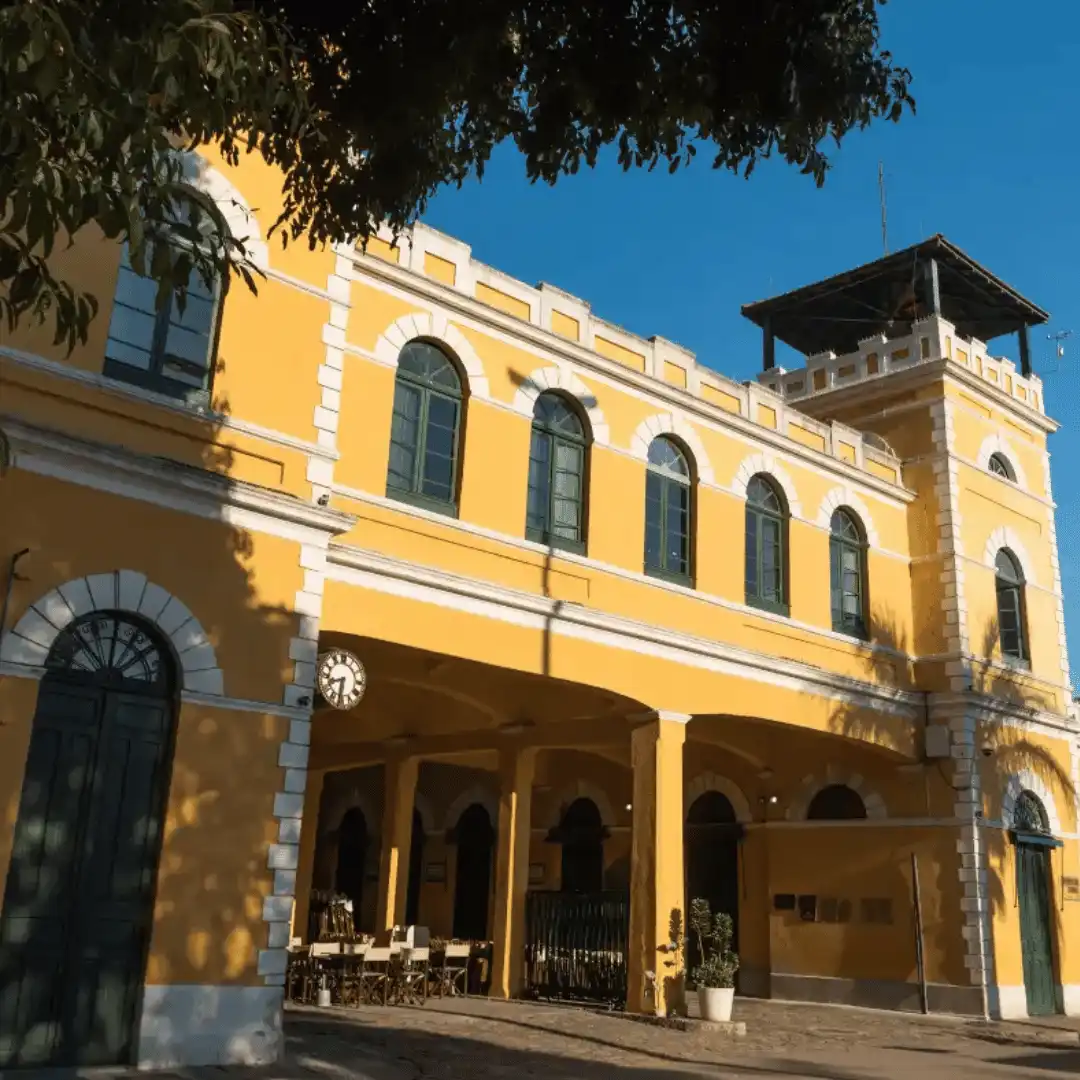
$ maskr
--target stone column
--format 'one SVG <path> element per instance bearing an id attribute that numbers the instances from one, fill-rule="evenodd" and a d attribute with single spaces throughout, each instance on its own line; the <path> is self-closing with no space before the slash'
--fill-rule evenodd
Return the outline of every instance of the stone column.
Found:
<path id="1" fill-rule="evenodd" d="M 672 914 L 677 912 L 685 935 L 686 923 L 684 885 L 683 753 L 688 715 L 661 711 L 652 720 L 634 730 L 631 735 L 633 779 L 630 915 L 627 1010 L 634 1012 L 667 1015 L 685 1012 L 685 991 L 681 957 L 668 951 Z"/>
<path id="2" fill-rule="evenodd" d="M 376 927 L 389 929 L 402 923 L 405 917 L 412 831 L 412 822 L 419 762 L 418 758 L 407 757 L 388 760 L 384 768 L 384 794 L 380 859 L 379 886 Z"/>
<path id="3" fill-rule="evenodd" d="M 316 851 L 320 826 L 320 805 L 326 772 L 309 769 L 303 799 L 302 818 L 296 823 L 299 827 L 299 847 L 296 876 L 296 889 L 290 933 L 294 937 L 300 937 L 307 941 L 308 931 L 307 927 Z M 285 820 L 281 826 L 281 833 L 285 832 Z"/>
<path id="4" fill-rule="evenodd" d="M 500 752 L 499 770 L 500 790 L 492 935 L 494 947 L 490 997 L 511 998 L 520 996 L 524 979 L 524 925 L 531 836 L 531 804 L 536 752 L 533 747 L 516 747 Z"/>

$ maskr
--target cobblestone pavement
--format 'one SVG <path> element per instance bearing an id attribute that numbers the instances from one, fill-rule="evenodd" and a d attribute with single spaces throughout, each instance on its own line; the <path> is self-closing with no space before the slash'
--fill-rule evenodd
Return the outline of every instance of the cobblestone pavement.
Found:
<path id="1" fill-rule="evenodd" d="M 321 1076 L 329 1080 L 495 1080 L 542 1077 L 546 1080 L 685 1080 L 689 1078 L 819 1080 L 972 1080 L 997 1077 L 1052 1080 L 1054 1076 L 1080 1075 L 1080 1021 L 991 1024 L 851 1009 L 739 1000 L 734 1019 L 745 1021 L 748 1034 L 738 1039 L 703 1031 L 683 1032 L 631 1021 L 627 1017 L 571 1007 L 456 999 L 430 1002 L 424 1008 L 290 1009 L 286 1015 L 287 1059 L 268 1070 L 236 1070 L 239 1075 L 258 1073 L 262 1080 L 296 1080 Z"/>

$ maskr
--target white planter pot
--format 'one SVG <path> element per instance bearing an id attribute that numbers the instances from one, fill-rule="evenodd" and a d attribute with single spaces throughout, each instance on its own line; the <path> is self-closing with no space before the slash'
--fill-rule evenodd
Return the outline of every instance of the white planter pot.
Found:
<path id="1" fill-rule="evenodd" d="M 727 1022 L 731 1020 L 734 992 L 734 988 L 698 988 L 700 1018 L 705 1021 L 714 1022 Z"/>

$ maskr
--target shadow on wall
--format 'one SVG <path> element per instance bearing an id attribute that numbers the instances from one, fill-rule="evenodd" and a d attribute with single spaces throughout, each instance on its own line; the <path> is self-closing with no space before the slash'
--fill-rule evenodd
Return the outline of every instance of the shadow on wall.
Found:
<path id="1" fill-rule="evenodd" d="M 906 902 L 895 910 L 898 924 L 904 919 L 913 935 L 914 923 L 910 856 L 920 852 L 919 871 L 923 894 L 927 956 L 952 957 L 943 970 L 927 972 L 931 983 L 944 977 L 957 985 L 968 985 L 968 973 L 963 967 L 955 928 L 949 920 L 950 911 L 958 910 L 962 894 L 952 833 L 940 849 L 944 858 L 932 858 L 932 848 L 925 839 L 890 846 L 891 868 L 883 872 L 881 887 Z M 1002 796 L 1015 777 L 1031 774 L 1051 793 L 1058 808 L 1070 804 L 1076 795 L 1068 769 L 1025 728 L 983 724 L 975 732 L 973 768 L 978 772 L 984 795 L 983 811 L 990 821 L 999 818 Z M 997 668 L 973 664 L 972 689 L 975 704 L 982 698 L 1007 702 L 1013 712 L 1034 714 L 1046 705 L 1043 697 Z M 924 810 L 913 816 L 951 820 L 957 814 L 950 759 L 935 759 L 915 764 L 910 780 L 923 788 Z M 834 710 L 829 726 L 833 733 L 888 747 L 894 739 L 894 720 L 842 703 Z M 998 871 L 1005 855 L 1006 837 L 1000 828 L 983 832 L 989 863 L 987 895 L 991 913 L 1017 906 L 1016 881 L 1006 882 Z M 890 610 L 877 609 L 872 613 L 870 641 L 907 654 L 909 642 Z M 904 662 L 873 655 L 867 658 L 865 678 L 873 682 L 895 681 L 888 668 L 897 668 Z M 996 618 L 985 627 L 979 656 L 994 657 L 999 637 Z M 916 721 L 915 763 L 924 757 L 923 731 L 927 713 Z M 860 957 L 844 955 L 840 964 L 858 963 Z M 913 946 L 909 979 L 915 979 L 916 967 Z M 1058 905 L 1051 903 L 1054 920 L 1060 921 Z M 897 763 L 910 771 L 913 764 Z"/>
<path id="2" fill-rule="evenodd" d="M 136 920 L 135 947 L 120 958 L 128 985 L 181 984 L 264 987 L 257 970 L 259 950 L 269 946 L 263 901 L 273 890 L 273 875 L 268 869 L 268 846 L 279 839 L 273 796 L 284 787 L 278 752 L 289 733 L 289 720 L 252 711 L 226 711 L 198 701 L 178 702 L 184 673 L 176 656 L 175 746 L 162 757 L 164 803 L 160 850 L 146 853 L 140 834 L 161 803 L 149 796 L 110 833 L 112 877 L 96 851 L 93 870 L 83 864 L 83 820 L 93 820 L 94 794 L 57 822 L 46 809 L 54 848 L 43 856 L 32 842 L 33 825 L 24 816 L 19 828 L 14 797 L 5 823 L 16 847 L 6 880 L 5 917 L 19 897 L 32 934 L 56 925 L 57 912 L 86 934 L 72 941 L 59 969 L 43 977 L 68 987 L 72 971 L 80 970 L 79 948 L 89 956 L 100 942 L 92 919 L 84 918 L 90 897 L 97 905 L 124 904 Z M 84 489 L 64 489 L 59 497 L 49 482 L 41 482 L 42 497 L 34 500 L 35 475 L 16 471 L 4 483 L 21 478 L 29 496 L 3 532 L 15 549 L 33 544 L 40 553 L 25 562 L 12 590 L 9 629 L 28 606 L 73 576 L 72 565 L 92 573 L 130 567 L 192 609 L 223 666 L 225 694 L 280 702 L 283 685 L 292 680 L 288 641 L 297 632 L 295 615 L 283 606 L 262 601 L 255 571 L 264 542 L 271 549 L 285 542 L 193 516 L 171 515 L 147 504 Z M 153 438 L 177 456 L 147 461 L 216 490 L 223 504 L 230 504 L 235 452 L 222 437 L 222 424 L 192 417 L 163 416 Z M 152 991 L 143 1006 L 142 1028 L 158 1023 L 160 1037 L 175 1048 L 189 1031 L 205 1027 L 207 1002 L 185 991 L 170 1000 L 167 1020 L 154 1017 L 161 997 Z M 125 1033 L 126 1046 L 117 1051 L 115 1021 L 101 1006 L 78 1033 L 80 1053 L 88 1042 L 101 1048 L 105 1058 L 129 1059 L 135 1049 Z M 38 949 L 31 939 L 26 953 L 0 948 L 0 985 L 12 990 L 25 972 L 23 961 Z M 70 888 L 52 896 L 29 880 L 45 881 L 50 858 L 75 867 Z M 39 998 L 14 1038 L 29 1045 L 50 1007 Z M 85 761 L 70 756 L 60 762 L 64 786 L 82 790 Z M 73 1019 L 61 1018 L 62 1054 L 71 1052 Z M 57 519 L 60 514 L 79 514 L 78 532 L 66 532 Z M 149 774 L 126 775 L 128 784 L 149 785 Z M 133 1032 L 140 1022 L 137 1012 L 119 1025 Z M 123 443 L 127 424 L 117 419 L 115 441 Z M 271 1016 L 266 1031 L 251 1037 L 276 1040 Z M 213 410 L 228 416 L 229 401 L 218 399 Z M 44 752 L 45 733 L 31 748 Z M 166 654 L 175 650 L 166 637 L 161 643 Z M 105 564 L 88 566 L 95 553 Z"/>

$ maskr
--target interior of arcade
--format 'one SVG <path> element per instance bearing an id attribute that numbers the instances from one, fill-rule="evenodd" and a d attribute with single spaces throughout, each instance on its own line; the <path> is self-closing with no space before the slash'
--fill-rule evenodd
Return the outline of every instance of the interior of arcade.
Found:
<path id="1" fill-rule="evenodd" d="M 394 843 L 405 884 L 395 922 L 426 926 L 434 938 L 489 942 L 496 932 L 500 767 L 509 747 L 536 747 L 529 805 L 528 892 L 630 895 L 635 817 L 631 731 L 652 716 L 643 704 L 603 690 L 371 639 L 336 640 L 365 659 L 369 683 L 362 706 L 352 712 L 316 711 L 292 935 L 310 942 L 320 933 L 314 910 L 328 893 L 350 898 L 357 932 L 376 933 L 394 905 L 387 897 L 387 846 Z M 777 974 L 911 982 L 915 972 L 909 855 L 920 853 L 929 979 L 963 985 L 966 975 L 956 920 L 961 890 L 954 867 L 952 832 L 913 824 L 950 816 L 952 789 L 916 772 L 912 762 L 851 730 L 823 733 L 761 718 L 718 714 L 689 718 L 683 752 L 683 791 L 665 796 L 682 800 L 685 901 L 701 896 L 735 920 L 740 992 L 767 997 Z M 405 758 L 417 762 L 407 839 L 389 829 L 390 771 Z"/>

